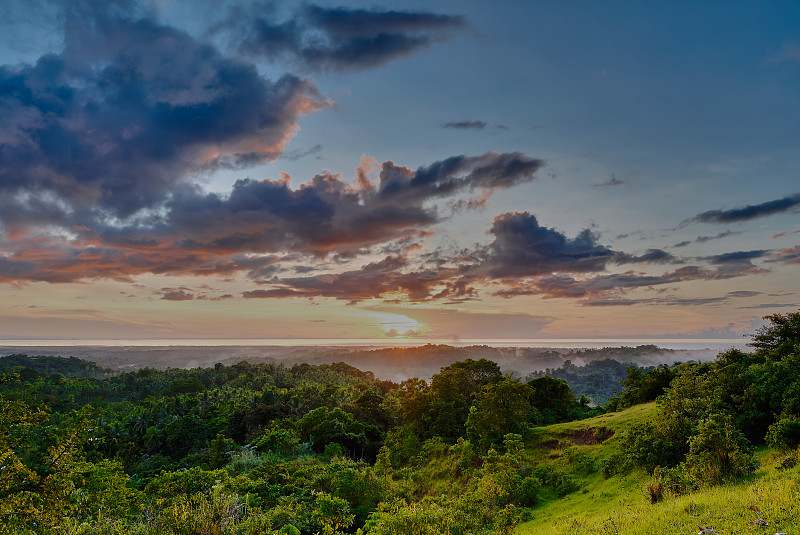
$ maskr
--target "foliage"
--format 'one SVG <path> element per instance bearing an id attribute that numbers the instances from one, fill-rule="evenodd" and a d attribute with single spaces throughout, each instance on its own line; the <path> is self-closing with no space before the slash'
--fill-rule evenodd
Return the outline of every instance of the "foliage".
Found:
<path id="1" fill-rule="evenodd" d="M 733 426 L 731 418 L 723 414 L 713 414 L 698 425 L 697 433 L 689 439 L 689 451 L 683 464 L 683 470 L 688 480 L 699 486 L 716 485 L 733 478 L 740 477 L 753 471 L 755 467 L 755 460 L 750 451 L 746 440 L 739 430 Z"/>
<path id="2" fill-rule="evenodd" d="M 527 383 L 529 391 L 529 399 L 531 406 L 535 408 L 539 415 L 537 424 L 545 425 L 567 420 L 571 410 L 575 404 L 575 394 L 564 380 L 546 376 L 537 379 L 533 379 Z"/>
<path id="3" fill-rule="evenodd" d="M 475 402 L 471 407 L 466 423 L 466 436 L 475 444 L 487 449 L 492 445 L 500 442 L 504 436 L 510 433 L 517 433 L 524 432 L 528 424 L 531 412 L 531 405 L 528 400 L 529 394 L 529 387 L 518 380 L 506 377 L 503 380 L 485 385 L 475 396 Z"/>
<path id="4" fill-rule="evenodd" d="M 623 388 L 622 392 L 608 400 L 606 406 L 607 410 L 619 410 L 639 404 L 655 400 L 663 394 L 675 378 L 679 369 L 678 365 L 669 366 L 665 365 L 644 369 L 629 365 L 625 371 L 625 377 L 620 383 Z"/>
<path id="5" fill-rule="evenodd" d="M 633 393 L 639 388 L 631 388 L 624 383 L 630 378 L 630 370 L 637 370 L 641 374 L 646 374 L 651 371 L 662 369 L 669 370 L 669 366 L 663 365 L 656 368 L 650 367 L 640 368 L 634 361 L 644 356 L 656 355 L 660 356 L 667 355 L 673 352 L 653 345 L 640 345 L 635 347 L 609 347 L 571 352 L 566 356 L 571 357 L 558 368 L 535 372 L 528 375 L 529 379 L 547 376 L 565 381 L 578 397 L 587 396 L 594 404 L 607 406 L 610 401 L 614 401 L 611 407 L 616 407 L 619 397 L 621 382 L 624 389 L 622 393 L 629 390 Z M 654 400 L 660 393 L 647 392 L 644 396 L 636 396 L 639 400 L 626 399 L 615 411 L 634 404 Z M 587 362 L 584 366 L 577 366 L 572 362 L 573 357 Z M 662 389 L 669 384 L 669 379 L 659 381 Z M 648 380 L 656 377 L 649 376 Z"/>
<path id="6" fill-rule="evenodd" d="M 586 499 L 593 480 L 612 485 L 645 467 L 652 475 L 648 501 L 663 503 L 686 488 L 719 484 L 749 473 L 754 465 L 750 444 L 770 443 L 790 451 L 800 442 L 800 369 L 794 316 L 771 317 L 774 324 L 760 330 L 752 352 L 727 351 L 713 363 L 628 370 L 614 408 L 635 407 L 580 427 L 567 423 L 603 412 L 572 391 L 565 380 L 545 375 L 526 382 L 502 375 L 498 364 L 485 359 L 459 361 L 444 367 L 428 381 L 409 379 L 397 385 L 343 363 L 292 366 L 242 363 L 211 368 L 152 370 L 105 375 L 79 361 L 14 357 L 12 369 L 17 375 L 0 378 L 0 531 L 27 533 L 253 533 L 332 534 L 343 533 L 506 533 L 551 501 Z M 606 421 L 624 421 L 628 414 L 646 414 L 638 403 L 659 397 L 654 419 L 608 429 Z M 613 367 L 599 359 L 593 371 Z M 794 454 L 785 453 L 788 471 Z"/>
<path id="7" fill-rule="evenodd" d="M 81 495 L 77 493 L 74 473 L 81 460 L 80 446 L 86 437 L 90 408 L 64 416 L 59 426 L 52 422 L 44 408 L 32 408 L 19 401 L 0 400 L 0 516 L 12 525 L 49 527 L 58 525 L 66 517 L 74 514 L 79 507 Z M 14 377 L 0 376 L 0 383 L 10 383 Z"/>
<path id="8" fill-rule="evenodd" d="M 782 415 L 777 421 L 770 425 L 767 436 L 767 440 L 769 444 L 775 447 L 786 450 L 797 448 L 800 443 L 800 417 L 789 415 Z"/>
<path id="9" fill-rule="evenodd" d="M 786 314 L 778 314 L 766 316 L 764 319 L 768 321 L 763 327 L 759 328 L 753 337 L 750 345 L 759 351 L 771 354 L 783 355 L 797 352 L 800 345 L 800 312 L 793 312 Z"/>

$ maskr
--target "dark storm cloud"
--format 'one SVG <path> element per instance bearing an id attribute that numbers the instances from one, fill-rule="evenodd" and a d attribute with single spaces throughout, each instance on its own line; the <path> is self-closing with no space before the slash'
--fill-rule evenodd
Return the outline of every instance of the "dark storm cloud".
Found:
<path id="1" fill-rule="evenodd" d="M 477 130 L 481 130 L 486 127 L 487 123 L 483 121 L 461 121 L 459 122 L 449 122 L 442 125 L 444 129 L 445 128 L 464 130 L 474 129 Z"/>
<path id="2" fill-rule="evenodd" d="M 231 15 L 214 29 L 215 33 L 225 33 L 236 45 L 241 52 L 275 61 L 290 60 L 309 70 L 354 70 L 378 67 L 396 59 L 410 55 L 447 38 L 449 31 L 463 27 L 466 23 L 462 17 L 437 14 L 428 12 L 386 11 L 371 9 L 352 9 L 341 7 L 326 7 L 310 4 L 299 8 L 289 19 L 281 20 L 269 6 L 239 7 L 232 10 Z"/>
<path id="3" fill-rule="evenodd" d="M 800 206 L 800 194 L 794 194 L 783 198 L 754 205 L 749 205 L 741 208 L 737 208 L 726 210 L 713 210 L 702 213 L 688 220 L 684 221 L 683 225 L 694 222 L 717 223 L 726 223 L 739 222 L 786 212 Z"/>
<path id="4" fill-rule="evenodd" d="M 62 53 L 43 56 L 33 65 L 0 66 L 0 109 L 4 110 L 0 133 L 0 192 L 3 198 L 0 216 L 6 223 L 19 224 L 28 218 L 48 223 L 41 213 L 56 221 L 130 217 L 139 210 L 156 207 L 178 188 L 189 187 L 188 176 L 203 169 L 275 159 L 293 133 L 298 116 L 325 104 L 311 83 L 287 74 L 274 82 L 261 77 L 253 66 L 222 56 L 217 50 L 182 31 L 121 9 L 119 3 L 70 2 L 65 4 L 65 45 Z"/>

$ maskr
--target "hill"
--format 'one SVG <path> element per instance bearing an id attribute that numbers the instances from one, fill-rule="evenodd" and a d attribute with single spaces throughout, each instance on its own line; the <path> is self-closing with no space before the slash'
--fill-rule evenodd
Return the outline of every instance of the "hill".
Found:
<path id="1" fill-rule="evenodd" d="M 76 359 L 15 357 L 5 361 L 8 373 L 0 373 L 0 532 L 20 534 L 68 533 L 72 535 L 117 534 L 322 535 L 351 534 L 488 535 L 498 533 L 686 533 L 701 528 L 708 533 L 745 533 L 769 528 L 796 532 L 800 435 L 800 314 L 776 315 L 753 337 L 751 353 L 730 349 L 713 360 L 627 370 L 622 391 L 601 408 L 576 395 L 565 381 L 545 375 L 525 381 L 506 373 L 494 360 L 466 358 L 440 368 L 428 381 L 414 378 L 395 384 L 341 361 L 325 364 L 239 363 L 187 369 L 145 369 L 103 376 L 103 370 Z M 434 346 L 432 359 L 451 350 Z"/>
<path id="2" fill-rule="evenodd" d="M 580 488 L 562 497 L 551 495 L 533 510 L 531 519 L 518 525 L 515 532 L 521 535 L 558 534 L 582 535 L 676 533 L 691 533 L 712 528 L 714 533 L 797 533 L 800 528 L 800 451 L 782 452 L 773 448 L 762 448 L 757 452 L 758 468 L 748 477 L 725 485 L 704 487 L 690 492 L 671 492 L 663 489 L 663 498 L 652 504 L 652 492 L 659 483 L 659 478 L 639 467 L 623 474 L 614 474 L 614 463 L 623 453 L 620 437 L 626 430 L 653 420 L 656 415 L 654 402 L 611 414 L 599 416 L 585 420 L 539 428 L 526 443 L 526 451 L 533 463 L 570 470 L 573 479 L 580 482 Z"/>

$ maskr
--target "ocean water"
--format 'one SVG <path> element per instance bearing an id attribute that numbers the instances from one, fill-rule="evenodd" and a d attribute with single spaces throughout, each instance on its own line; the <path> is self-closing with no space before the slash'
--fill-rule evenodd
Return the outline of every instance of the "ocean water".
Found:
<path id="1" fill-rule="evenodd" d="M 451 339 L 393 338 L 359 339 L 312 339 L 290 338 L 288 339 L 93 339 L 0 339 L 0 347 L 64 347 L 87 346 L 124 347 L 240 347 L 244 346 L 259 347 L 381 347 L 416 346 L 428 344 L 440 344 L 458 346 L 487 345 L 493 347 L 568 348 L 581 349 L 646 345 L 654 345 L 666 349 L 684 349 L 688 350 L 709 349 L 722 351 L 732 348 L 745 349 L 749 340 L 745 338 L 721 339 L 636 338 L 628 339 Z"/>

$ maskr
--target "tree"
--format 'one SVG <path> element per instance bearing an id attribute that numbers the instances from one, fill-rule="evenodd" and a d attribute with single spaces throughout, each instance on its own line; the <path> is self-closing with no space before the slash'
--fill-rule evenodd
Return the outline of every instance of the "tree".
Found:
<path id="1" fill-rule="evenodd" d="M 620 382 L 624 389 L 619 397 L 617 409 L 620 409 L 655 400 L 664 393 L 676 375 L 676 368 L 664 364 L 648 370 L 641 369 L 631 366 L 626 369 L 626 378 Z"/>
<path id="2" fill-rule="evenodd" d="M 758 350 L 765 351 L 772 353 L 788 353 L 797 352 L 800 347 L 800 312 L 793 312 L 793 313 L 769 315 L 762 318 L 770 322 L 759 329 L 753 337 L 750 345 Z"/>
<path id="3" fill-rule="evenodd" d="M 697 433 L 689 439 L 689 452 L 683 465 L 684 472 L 689 480 L 700 486 L 719 484 L 723 482 L 752 472 L 755 462 L 746 440 L 739 430 L 735 428 L 729 416 L 722 414 L 713 414 L 699 424 Z"/>
<path id="4" fill-rule="evenodd" d="M 76 504 L 74 498 L 75 483 L 73 475 L 75 465 L 80 459 L 80 450 L 86 438 L 90 413 L 90 407 L 72 414 L 59 426 L 46 423 L 49 415 L 45 407 L 30 407 L 20 401 L 0 398 L 0 516 L 7 524 L 29 526 L 54 526 L 74 511 Z M 15 381 L 16 377 L 0 374 L 0 385 Z"/>
<path id="5" fill-rule="evenodd" d="M 313 443 L 313 447 L 317 452 L 322 452 L 327 444 L 335 442 L 344 447 L 351 457 L 358 458 L 364 454 L 369 442 L 364 432 L 366 428 L 350 414 L 337 407 L 331 411 L 325 407 L 320 407 L 308 413 L 295 424 L 302 440 Z"/>
<path id="6" fill-rule="evenodd" d="M 688 440 L 696 432 L 698 424 L 709 415 L 717 400 L 708 373 L 708 367 L 694 364 L 683 367 L 681 372 L 659 400 L 657 422 L 634 426 L 624 435 L 623 444 L 626 454 L 651 471 L 655 466 L 676 467 L 689 451 Z"/>
<path id="7" fill-rule="evenodd" d="M 527 383 L 528 399 L 531 405 L 543 415 L 542 421 L 538 423 L 545 425 L 565 420 L 575 402 L 575 394 L 570 388 L 566 381 L 546 376 L 532 380 Z"/>
<path id="8" fill-rule="evenodd" d="M 471 409 L 466 424 L 466 435 L 475 444 L 487 449 L 493 444 L 500 443 L 505 435 L 512 433 L 521 433 L 526 429 L 531 411 L 531 406 L 528 400 L 529 389 L 516 378 L 505 377 L 502 381 L 485 385 L 477 395 L 475 404 Z"/>

